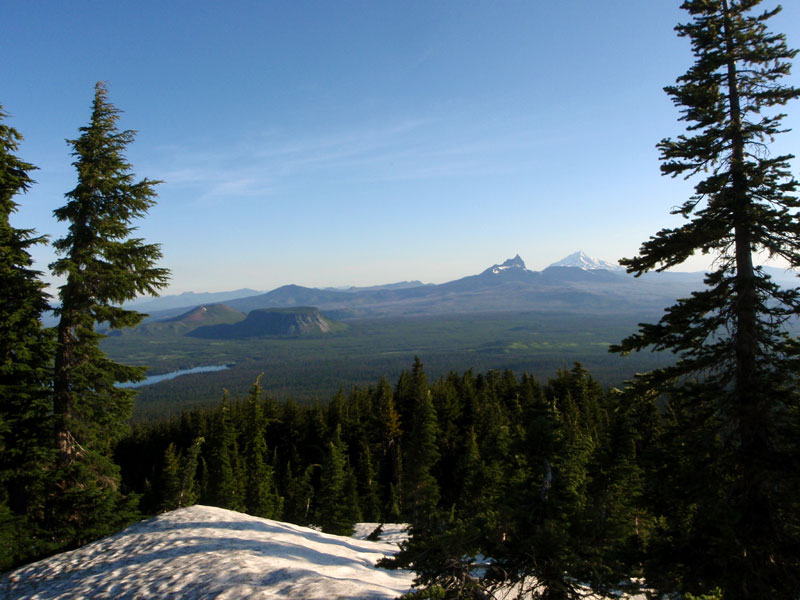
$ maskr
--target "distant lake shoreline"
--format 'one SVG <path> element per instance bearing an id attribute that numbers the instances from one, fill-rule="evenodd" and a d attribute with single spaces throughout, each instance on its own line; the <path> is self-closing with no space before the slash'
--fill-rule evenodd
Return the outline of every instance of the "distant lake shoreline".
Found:
<path id="1" fill-rule="evenodd" d="M 129 382 L 116 386 L 123 388 L 137 388 L 158 383 L 162 381 L 170 380 L 183 375 L 210 372 L 215 372 L 229 369 L 234 365 L 230 364 L 218 365 L 202 366 L 179 370 L 157 375 L 149 376 L 139 382 Z"/>

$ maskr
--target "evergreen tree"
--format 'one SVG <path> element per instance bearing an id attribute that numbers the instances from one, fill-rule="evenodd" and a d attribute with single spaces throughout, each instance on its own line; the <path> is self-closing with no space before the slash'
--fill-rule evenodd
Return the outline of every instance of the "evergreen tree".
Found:
<path id="1" fill-rule="evenodd" d="M 47 550 L 44 534 L 38 529 L 45 498 L 46 479 L 51 461 L 51 396 L 49 392 L 51 374 L 52 340 L 40 321 L 43 312 L 49 308 L 39 272 L 32 269 L 33 261 L 28 249 L 45 241 L 32 230 L 14 228 L 9 220 L 18 207 L 15 196 L 28 190 L 33 182 L 29 174 L 35 167 L 15 156 L 21 136 L 15 129 L 3 123 L 6 114 L 0 105 L 0 513 L 0 569 Z"/>
<path id="2" fill-rule="evenodd" d="M 164 453 L 164 458 L 160 481 L 160 493 L 162 497 L 160 510 L 165 512 L 178 508 L 178 498 L 180 494 L 180 457 L 174 443 L 170 443 Z"/>
<path id="3" fill-rule="evenodd" d="M 432 386 L 431 393 L 439 431 L 437 443 L 440 455 L 434 474 L 438 482 L 441 494 L 440 503 L 445 508 L 453 507 L 462 497 L 460 484 L 461 477 L 458 466 L 462 456 L 462 448 L 464 441 L 465 426 L 463 417 L 462 404 L 454 380 L 454 373 L 446 378 L 442 378 Z"/>
<path id="4" fill-rule="evenodd" d="M 272 469 L 267 460 L 267 446 L 264 434 L 266 423 L 264 418 L 260 401 L 262 390 L 259 377 L 253 385 L 247 398 L 243 424 L 244 428 L 243 441 L 245 485 L 245 505 L 247 514 L 268 518 L 275 518 L 280 512 L 280 501 L 275 486 Z"/>
<path id="5" fill-rule="evenodd" d="M 402 458 L 400 445 L 401 431 L 399 416 L 395 408 L 393 395 L 391 387 L 386 378 L 382 378 L 374 391 L 373 405 L 376 407 L 375 412 L 376 421 L 373 428 L 378 442 L 377 453 L 380 457 L 379 472 L 379 481 L 384 519 L 388 522 L 395 522 L 400 519 L 400 506 L 399 489 L 402 476 Z"/>
<path id="6" fill-rule="evenodd" d="M 204 439 L 200 436 L 192 444 L 184 455 L 178 451 L 174 443 L 170 443 L 164 453 L 164 464 L 161 477 L 160 492 L 162 499 L 160 509 L 165 512 L 192 505 L 196 502 L 198 494 L 197 486 L 195 482 L 200 452 Z"/>
<path id="7" fill-rule="evenodd" d="M 231 410 L 226 395 L 216 411 L 210 428 L 208 441 L 206 445 L 207 459 L 207 482 L 206 494 L 203 501 L 210 505 L 233 510 L 244 510 L 244 504 L 243 482 L 237 475 L 237 464 L 239 460 L 236 433 L 230 417 Z"/>
<path id="8" fill-rule="evenodd" d="M 384 517 L 384 521 L 396 523 L 401 521 L 400 498 L 396 486 L 392 483 L 390 483 L 387 491 L 386 500 L 383 511 Z"/>
<path id="9" fill-rule="evenodd" d="M 341 427 L 337 426 L 333 438 L 328 441 L 328 452 L 322 464 L 315 514 L 315 521 L 325 532 L 340 535 L 351 535 L 355 524 L 358 520 L 358 501 L 353 478 L 347 462 L 347 449 L 341 438 Z"/>
<path id="10" fill-rule="evenodd" d="M 360 511 L 363 519 L 369 522 L 376 522 L 381 520 L 381 505 L 376 478 L 376 470 L 373 464 L 372 457 L 369 447 L 365 439 L 361 439 L 360 448 L 358 459 L 357 479 L 358 485 L 358 496 L 360 499 Z"/>
<path id="11" fill-rule="evenodd" d="M 180 489 L 177 501 L 177 508 L 191 506 L 195 504 L 199 495 L 199 489 L 196 481 L 196 477 L 199 465 L 199 459 L 201 448 L 206 439 L 199 437 L 194 440 L 181 461 L 180 480 Z"/>
<path id="12" fill-rule="evenodd" d="M 319 469 L 319 465 L 315 464 L 298 467 L 296 474 L 293 469 L 290 461 L 285 468 L 281 489 L 284 500 L 282 518 L 286 521 L 303 525 L 309 524 L 311 520 L 311 506 L 314 495 L 314 488 L 312 484 L 312 476 L 315 470 Z"/>
<path id="13" fill-rule="evenodd" d="M 80 128 L 81 137 L 71 141 L 78 177 L 78 185 L 66 194 L 67 204 L 53 212 L 58 220 L 69 223 L 68 234 L 53 244 L 62 257 L 51 265 L 54 274 L 67 278 L 59 292 L 61 306 L 55 311 L 60 316 L 55 363 L 54 407 L 56 446 L 64 463 L 85 452 L 105 454 L 123 429 L 125 421 L 130 415 L 134 391 L 116 387 L 117 383 L 141 380 L 144 368 L 126 366 L 110 360 L 98 347 L 103 336 L 96 331 L 96 325 L 106 323 L 112 328 L 130 327 L 139 323 L 144 315 L 122 308 L 120 304 L 141 294 L 155 295 L 166 284 L 168 271 L 154 265 L 161 256 L 160 247 L 130 236 L 135 230 L 131 221 L 144 216 L 155 203 L 155 181 L 144 179 L 136 183 L 124 155 L 125 147 L 133 141 L 134 131 L 118 131 L 119 110 L 108 102 L 105 84 L 97 83 L 90 124 Z"/>
<path id="14" fill-rule="evenodd" d="M 706 594 L 719 585 L 725 598 L 796 598 L 800 590 L 800 507 L 797 502 L 800 480 L 792 465 L 798 464 L 798 403 L 797 375 L 800 364 L 800 344 L 786 333 L 785 322 L 800 311 L 800 295 L 797 289 L 780 289 L 752 260 L 758 252 L 785 259 L 792 267 L 800 267 L 800 202 L 794 194 L 799 184 L 790 173 L 791 155 L 770 156 L 767 144 L 782 131 L 780 107 L 800 95 L 800 89 L 783 84 L 796 51 L 788 48 L 784 36 L 768 31 L 767 21 L 781 9 L 756 12 L 760 0 L 686 0 L 682 6 L 694 19 L 675 28 L 680 36 L 689 37 L 696 62 L 666 91 L 681 110 L 687 134 L 660 142 L 663 174 L 699 178 L 693 196 L 674 211 L 689 221 L 681 227 L 662 230 L 642 245 L 638 257 L 621 261 L 637 276 L 649 270 L 661 270 L 677 265 L 696 252 L 714 255 L 716 269 L 705 276 L 706 288 L 668 309 L 658 324 L 645 324 L 613 350 L 625 352 L 652 347 L 678 353 L 676 365 L 653 372 L 639 383 L 670 393 L 671 414 L 678 415 L 677 446 L 700 442 L 694 454 L 709 451 L 715 487 L 696 485 L 701 496 L 688 499 L 693 505 L 719 504 L 713 515 L 694 511 L 671 515 L 668 535 L 695 549 L 691 561 L 652 564 L 651 576 L 665 588 Z M 700 478 L 699 462 L 689 461 L 682 477 Z M 694 439 L 694 433 L 703 429 L 704 440 Z"/>
<path id="15" fill-rule="evenodd" d="M 463 505 L 459 507 L 464 516 L 477 514 L 494 495 L 495 490 L 486 485 L 487 481 L 475 433 L 474 426 L 466 434 L 459 453 L 459 459 L 454 470 L 459 483 L 457 496 Z"/>
<path id="16" fill-rule="evenodd" d="M 359 484 L 356 472 L 348 462 L 346 465 L 346 474 L 344 495 L 345 501 L 345 513 L 346 517 L 351 524 L 347 531 L 347 535 L 352 535 L 354 524 L 365 520 L 361 508 L 361 502 L 359 494 Z"/>
<path id="17" fill-rule="evenodd" d="M 410 396 L 408 400 L 410 424 L 403 437 L 403 447 L 404 469 L 402 487 L 402 505 L 403 511 L 413 528 L 426 528 L 434 521 L 440 496 L 438 484 L 432 472 L 439 458 L 437 419 L 427 378 L 420 359 L 416 357 L 410 379 Z"/>
<path id="18" fill-rule="evenodd" d="M 134 391 L 117 387 L 116 383 L 141 380 L 145 369 L 126 366 L 110 360 L 98 346 L 103 336 L 96 331 L 97 324 L 106 323 L 112 328 L 130 327 L 139 323 L 143 316 L 118 305 L 141 294 L 154 294 L 166 284 L 168 272 L 154 265 L 161 255 L 160 248 L 133 236 L 132 220 L 144 216 L 155 201 L 154 181 L 145 179 L 136 183 L 124 155 L 125 147 L 133 140 L 134 132 L 117 130 L 119 110 L 109 103 L 105 86 L 97 84 L 90 124 L 80 128 L 80 138 L 71 141 L 78 177 L 78 185 L 66 194 L 67 204 L 54 211 L 55 216 L 69 225 L 67 235 L 53 244 L 61 257 L 50 266 L 54 274 L 66 278 L 59 292 L 61 304 L 56 310 L 59 320 L 54 366 L 53 413 L 56 449 L 59 467 L 57 491 L 53 504 L 54 525 L 70 523 L 67 535 L 103 532 L 122 523 L 126 514 L 118 487 L 118 469 L 111 460 L 111 446 L 122 434 L 131 413 Z"/>
<path id="19" fill-rule="evenodd" d="M 303 411 L 303 426 L 302 437 L 300 440 L 300 453 L 308 464 L 322 464 L 329 453 L 329 446 L 328 442 L 336 431 L 338 426 L 331 429 L 326 425 L 324 412 L 321 405 L 317 404 L 312 407 L 308 408 Z M 338 435 L 341 436 L 341 430 Z"/>
<path id="20" fill-rule="evenodd" d="M 477 575 L 485 566 L 479 563 L 478 557 L 490 547 L 488 539 L 496 533 L 496 508 L 497 490 L 485 487 L 484 471 L 474 430 L 465 433 L 464 447 L 455 468 L 457 491 L 452 492 L 456 499 L 448 514 L 441 519 L 435 528 L 411 528 L 411 539 L 401 544 L 399 553 L 392 559 L 385 559 L 378 565 L 390 568 L 411 568 L 417 573 L 413 584 L 421 589 L 408 597 L 475 598 L 490 598 L 491 583 Z"/>
<path id="21" fill-rule="evenodd" d="M 604 593 L 623 587 L 626 580 L 635 585 L 629 578 L 641 578 L 641 559 L 652 530 L 652 518 L 645 500 L 645 464 L 640 454 L 649 442 L 646 438 L 652 413 L 648 409 L 653 406 L 637 398 L 634 402 L 615 388 L 603 395 L 603 413 L 607 421 L 603 429 L 598 432 L 596 448 L 589 463 L 588 508 L 589 519 L 586 536 L 590 550 L 590 567 L 600 590 Z M 592 557 L 601 557 L 600 561 L 592 561 Z"/>

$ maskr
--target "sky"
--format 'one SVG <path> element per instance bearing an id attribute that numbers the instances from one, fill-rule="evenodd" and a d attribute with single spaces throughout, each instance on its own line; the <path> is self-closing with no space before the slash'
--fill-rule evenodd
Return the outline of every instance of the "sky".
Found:
<path id="1" fill-rule="evenodd" d="M 68 143 L 88 123 L 95 82 L 107 81 L 110 101 L 122 111 L 119 127 L 138 131 L 126 154 L 138 178 L 159 179 L 158 203 L 138 225 L 137 235 L 160 245 L 172 278 L 166 293 L 275 288 L 290 283 L 309 286 L 374 285 L 407 280 L 440 283 L 476 273 L 518 253 L 536 271 L 578 250 L 611 262 L 636 255 L 641 243 L 662 228 L 679 226 L 682 221 L 668 212 L 691 196 L 693 183 L 660 176 L 657 141 L 683 133 L 678 110 L 662 90 L 692 65 L 689 41 L 675 36 L 674 25 L 687 20 L 678 0 L 512 0 L 497 2 L 465 0 L 209 1 L 8 0 L 2 7 L 4 30 L 0 40 L 0 99 L 11 125 L 25 137 L 17 156 L 39 167 L 11 222 L 57 239 L 67 230 L 51 216 L 77 182 Z M 788 0 L 770 28 L 786 34 L 790 47 L 800 47 L 800 2 Z M 786 132 L 772 146 L 772 153 L 800 152 L 800 102 L 787 106 Z M 39 270 L 56 258 L 49 247 L 33 250 Z M 707 268 L 708 257 L 696 257 L 680 270 Z M 800 85 L 798 65 L 789 82 Z"/>

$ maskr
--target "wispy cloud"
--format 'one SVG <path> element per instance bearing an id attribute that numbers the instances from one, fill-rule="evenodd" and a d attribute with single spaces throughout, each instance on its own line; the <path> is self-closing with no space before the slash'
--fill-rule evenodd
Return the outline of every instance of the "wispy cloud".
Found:
<path id="1" fill-rule="evenodd" d="M 436 118 L 412 118 L 318 135 L 291 137 L 284 133 L 272 131 L 259 134 L 213 150 L 187 146 L 162 148 L 160 176 L 171 185 L 203 190 L 195 197 L 199 200 L 215 198 L 243 198 L 269 194 L 279 189 L 294 186 L 315 178 L 350 183 L 378 182 L 507 172 L 518 168 L 519 158 L 536 151 L 537 139 L 531 132 L 533 125 L 505 122 L 497 124 L 473 123 L 456 115 Z"/>

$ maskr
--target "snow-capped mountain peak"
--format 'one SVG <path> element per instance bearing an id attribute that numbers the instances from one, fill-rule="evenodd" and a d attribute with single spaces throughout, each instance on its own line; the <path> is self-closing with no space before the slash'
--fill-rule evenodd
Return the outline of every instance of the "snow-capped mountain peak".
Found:
<path id="1" fill-rule="evenodd" d="M 602 269 L 612 271 L 624 272 L 626 270 L 617 264 L 615 264 L 602 260 L 593 258 L 581 250 L 578 251 L 552 264 L 547 267 L 573 267 L 580 268 L 584 270 L 593 270 Z"/>
<path id="2" fill-rule="evenodd" d="M 489 272 L 497 274 L 510 269 L 519 269 L 523 271 L 527 270 L 523 260 L 517 253 L 513 258 L 509 258 L 501 264 L 495 264 L 484 272 Z"/>

